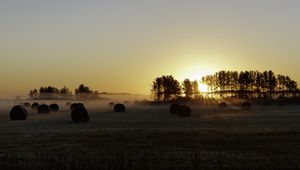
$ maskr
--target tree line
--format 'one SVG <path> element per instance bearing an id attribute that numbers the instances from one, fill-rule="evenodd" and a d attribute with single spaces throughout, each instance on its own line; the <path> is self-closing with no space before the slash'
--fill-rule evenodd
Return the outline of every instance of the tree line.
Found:
<path id="1" fill-rule="evenodd" d="M 240 71 L 242 72 L 234 71 L 226 71 L 222 70 L 212 75 L 208 75 L 201 78 L 202 82 L 208 85 L 210 93 L 219 95 L 221 97 L 233 96 L 241 98 L 262 98 L 275 99 L 281 97 L 294 97 L 299 96 L 299 90 L 297 82 L 293 80 L 288 76 L 279 74 L 277 76 L 272 70 L 262 72 L 258 71 Z"/>
<path id="2" fill-rule="evenodd" d="M 99 98 L 99 93 L 98 91 L 94 91 L 89 87 L 84 85 L 84 84 L 80 84 L 74 91 L 75 91 L 74 95 L 73 93 L 69 88 L 65 87 L 64 87 L 60 89 L 53 86 L 49 86 L 41 87 L 38 89 L 36 89 L 30 90 L 28 96 L 33 99 L 41 99 L 60 98 L 74 98 L 72 97 L 81 98 Z"/>
<path id="3" fill-rule="evenodd" d="M 205 76 L 201 78 L 201 83 L 206 84 L 209 90 L 205 94 L 206 96 L 217 97 L 235 97 L 247 99 L 251 98 L 255 98 L 276 99 L 280 97 L 284 97 L 288 98 L 293 97 L 299 97 L 300 93 L 297 82 L 293 80 L 288 76 L 282 75 L 281 74 L 277 75 L 271 70 L 262 72 L 256 71 L 226 71 L 222 70 L 217 72 L 214 74 Z M 152 82 L 151 91 L 153 96 L 156 101 L 167 101 L 184 97 L 188 99 L 195 99 L 198 97 L 202 97 L 197 87 L 199 86 L 198 81 L 193 81 L 186 79 L 182 82 L 180 82 L 171 75 L 164 76 L 158 77 Z"/>

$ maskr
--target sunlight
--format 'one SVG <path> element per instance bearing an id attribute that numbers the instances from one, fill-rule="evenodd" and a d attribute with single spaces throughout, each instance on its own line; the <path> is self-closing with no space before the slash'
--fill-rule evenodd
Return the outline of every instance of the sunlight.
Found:
<path id="1" fill-rule="evenodd" d="M 214 73 L 215 71 L 214 67 L 209 65 L 210 64 L 205 64 L 201 65 L 197 64 L 190 64 L 190 66 L 189 67 L 185 67 L 180 70 L 178 70 L 177 77 L 180 81 L 182 81 L 187 78 L 193 81 L 198 80 L 196 81 L 201 81 L 201 78 L 204 76 Z"/>
<path id="2" fill-rule="evenodd" d="M 200 92 L 204 93 L 208 92 L 208 86 L 207 85 L 203 83 L 199 83 L 199 87 L 198 88 Z"/>
<path id="3" fill-rule="evenodd" d="M 194 71 L 196 72 L 191 72 L 188 77 L 189 79 L 194 81 L 197 80 L 201 80 L 202 77 L 208 75 L 204 72 L 200 71 Z"/>

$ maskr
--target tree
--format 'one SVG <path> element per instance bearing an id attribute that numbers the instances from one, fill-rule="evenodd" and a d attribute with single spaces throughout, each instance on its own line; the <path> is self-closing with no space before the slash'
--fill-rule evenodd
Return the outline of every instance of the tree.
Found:
<path id="1" fill-rule="evenodd" d="M 220 71 L 216 73 L 217 80 L 216 78 L 217 82 L 215 83 L 219 86 L 220 90 L 220 91 L 224 91 L 226 86 L 226 72 L 224 71 Z"/>
<path id="2" fill-rule="evenodd" d="M 293 79 L 292 81 L 289 76 L 286 76 L 285 79 L 285 87 L 286 87 L 288 91 L 288 93 L 289 97 L 292 92 L 294 94 L 297 90 L 298 92 L 297 81 L 296 83 Z"/>
<path id="3" fill-rule="evenodd" d="M 255 82 L 256 92 L 261 92 L 261 90 L 263 87 L 263 74 L 257 71 L 256 70 L 256 75 Z"/>
<path id="4" fill-rule="evenodd" d="M 178 81 L 171 75 L 169 76 L 164 76 L 156 78 L 153 82 L 151 91 L 155 99 L 160 101 L 161 100 L 167 101 L 178 97 L 181 95 L 181 87 L 179 81 Z"/>
<path id="5" fill-rule="evenodd" d="M 73 93 L 68 89 L 68 88 L 64 86 L 61 90 L 60 88 L 60 94 L 67 94 L 68 95 Z"/>
<path id="6" fill-rule="evenodd" d="M 193 85 L 191 81 L 189 79 L 185 79 L 182 84 L 183 88 L 183 91 L 185 95 L 185 97 L 190 98 L 192 97 L 194 89 L 193 90 Z"/>
<path id="7" fill-rule="evenodd" d="M 94 91 L 89 88 L 91 87 L 86 86 L 83 84 L 82 84 L 76 89 L 75 90 L 75 94 L 77 98 L 84 98 L 91 99 L 95 99 L 99 98 L 99 93 L 98 91 Z"/>
<path id="8" fill-rule="evenodd" d="M 273 71 L 268 71 L 268 79 L 267 86 L 269 90 L 270 93 L 272 93 L 275 89 L 277 85 L 277 82 L 276 77 Z"/>
<path id="9" fill-rule="evenodd" d="M 239 75 L 239 77 L 238 81 L 240 85 L 240 90 L 244 91 L 245 90 L 249 90 L 249 86 L 250 88 L 251 86 L 254 82 L 253 78 L 250 73 L 249 71 L 244 71 L 246 72 L 241 71 Z"/>
<path id="10" fill-rule="evenodd" d="M 63 98 L 67 97 L 71 97 L 72 96 L 72 92 L 65 86 L 61 89 L 60 90 L 60 96 L 65 97 Z"/>
<path id="11" fill-rule="evenodd" d="M 199 85 L 197 81 L 196 80 L 192 82 L 192 86 L 194 98 L 197 98 L 200 93 L 199 89 Z"/>
<path id="12" fill-rule="evenodd" d="M 160 77 L 156 78 L 152 83 L 152 88 L 151 92 L 155 99 L 156 100 L 158 101 L 162 100 L 163 92 L 162 82 L 162 78 Z"/>
<path id="13" fill-rule="evenodd" d="M 59 92 L 60 91 L 56 88 L 52 86 L 47 86 L 49 87 L 40 87 L 39 92 L 41 94 L 58 94 Z"/>
<path id="14" fill-rule="evenodd" d="M 55 88 L 57 87 L 50 86 L 46 86 L 44 87 L 40 87 L 39 92 L 39 97 L 42 98 L 50 98 L 57 97 L 59 94 L 59 89 Z"/>
<path id="15" fill-rule="evenodd" d="M 171 75 L 169 76 L 164 76 L 162 77 L 163 81 L 162 83 L 163 85 L 164 93 L 163 91 L 164 96 L 164 100 L 167 101 L 171 99 L 172 98 L 176 98 L 181 95 L 181 87 L 179 81 L 178 81 Z"/>
<path id="16" fill-rule="evenodd" d="M 28 93 L 29 97 L 33 98 L 37 98 L 39 94 L 37 89 L 33 89 L 35 90 L 30 90 L 29 95 Z"/>
<path id="17" fill-rule="evenodd" d="M 85 84 L 83 84 L 79 85 L 80 86 L 76 89 L 75 90 L 75 94 L 86 93 L 92 93 L 92 92 L 89 87 L 84 85 Z"/>

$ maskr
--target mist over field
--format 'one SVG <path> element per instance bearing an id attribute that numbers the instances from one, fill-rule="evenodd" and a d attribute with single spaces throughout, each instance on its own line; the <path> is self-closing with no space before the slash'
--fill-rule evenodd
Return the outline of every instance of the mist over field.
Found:
<path id="1" fill-rule="evenodd" d="M 10 121 L 9 116 L 10 107 L 26 100 L 17 100 L 1 101 L 0 109 L 0 134 L 1 142 L 0 167 L 6 167 L 39 169 L 46 165 L 48 169 L 86 169 L 120 169 L 138 169 L 146 167 L 150 169 L 164 169 L 168 168 L 181 169 L 205 169 L 209 168 L 218 169 L 228 168 L 243 169 L 247 168 L 254 169 L 267 169 L 275 166 L 281 169 L 299 168 L 299 144 L 300 117 L 299 113 L 300 105 L 291 105 L 280 107 L 273 105 L 266 106 L 260 105 L 252 105 L 251 109 L 243 108 L 238 104 L 244 100 L 227 101 L 228 107 L 222 107 L 218 105 L 219 101 L 210 100 L 205 103 L 185 103 L 192 108 L 192 117 L 181 117 L 170 113 L 170 103 L 152 104 L 148 102 L 126 102 L 126 112 L 122 113 L 115 112 L 113 106 L 108 105 L 113 102 L 136 100 L 136 97 L 129 95 L 117 95 L 107 100 L 75 100 L 71 102 L 82 102 L 89 113 L 90 121 L 85 123 L 73 123 L 71 119 L 71 108 L 65 104 L 71 100 L 38 100 L 40 104 L 58 103 L 60 107 L 59 111 L 48 114 L 38 114 L 36 110 L 28 108 L 28 119 L 24 121 Z M 17 163 L 13 163 L 15 159 L 20 159 Z M 80 155 L 85 155 L 84 161 Z M 67 157 L 69 158 L 62 162 Z"/>
<path id="2" fill-rule="evenodd" d="M 300 169 L 300 73 L 299 69 L 300 57 L 300 0 L 253 0 L 249 1 L 233 0 L 126 0 L 115 1 L 83 0 L 0 0 L 0 170 L 134 170 L 201 170 L 205 169 L 236 170 L 279 170 Z"/>

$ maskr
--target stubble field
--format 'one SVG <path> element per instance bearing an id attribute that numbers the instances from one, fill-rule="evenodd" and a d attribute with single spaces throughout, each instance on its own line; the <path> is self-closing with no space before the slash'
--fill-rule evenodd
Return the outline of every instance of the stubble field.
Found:
<path id="1" fill-rule="evenodd" d="M 2 103 L 0 111 L 0 169 L 7 169 L 300 169 L 300 106 L 287 106 L 283 107 L 271 106 L 266 107 L 260 106 L 253 106 L 250 110 L 231 105 L 226 108 L 220 108 L 216 106 L 191 105 L 192 109 L 192 117 L 184 118 L 169 114 L 169 106 L 165 105 L 151 106 L 153 105 L 128 104 L 126 113 L 113 113 L 113 108 L 109 106 L 107 101 L 84 102 L 92 120 L 87 123 L 75 123 L 71 122 L 69 107 L 65 105 L 65 101 L 56 101 L 61 107 L 59 112 L 43 115 L 38 114 L 35 110 L 28 109 L 28 119 L 24 121 L 9 121 L 9 111 L 13 103 Z M 43 101 L 49 105 L 55 101 Z"/>

